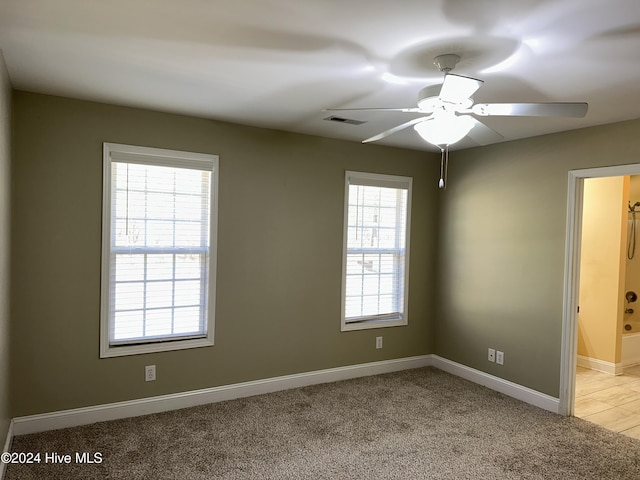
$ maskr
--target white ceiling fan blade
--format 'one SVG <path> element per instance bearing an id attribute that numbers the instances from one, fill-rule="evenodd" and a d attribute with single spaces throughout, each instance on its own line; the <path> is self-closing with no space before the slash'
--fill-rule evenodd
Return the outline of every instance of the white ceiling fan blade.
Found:
<path id="1" fill-rule="evenodd" d="M 472 113 L 482 116 L 532 116 L 583 117 L 587 114 L 588 104 L 583 102 L 573 103 L 558 103 L 505 103 L 483 104 L 477 104 L 472 107 Z"/>
<path id="2" fill-rule="evenodd" d="M 409 108 L 330 108 L 321 110 L 326 112 L 333 111 L 393 111 L 410 113 L 421 112 L 420 108 L 416 107 Z"/>
<path id="3" fill-rule="evenodd" d="M 480 145 L 486 145 L 497 142 L 501 141 L 505 138 L 494 130 L 478 120 L 474 118 L 474 125 L 467 135 L 471 139 L 476 143 Z"/>
<path id="4" fill-rule="evenodd" d="M 468 99 L 481 87 L 484 82 L 481 80 L 449 73 L 445 76 L 440 93 L 439 97 L 441 101 L 454 104 L 458 104 Z"/>
<path id="5" fill-rule="evenodd" d="M 419 117 L 387 130 L 381 133 L 369 138 L 362 141 L 362 143 L 367 143 L 375 141 L 380 140 L 392 134 L 409 127 L 419 123 L 428 119 L 430 117 Z"/>

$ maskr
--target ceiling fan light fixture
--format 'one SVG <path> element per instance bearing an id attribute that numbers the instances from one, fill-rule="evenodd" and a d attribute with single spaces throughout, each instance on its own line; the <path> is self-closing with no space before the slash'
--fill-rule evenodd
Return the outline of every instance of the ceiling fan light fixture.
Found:
<path id="1" fill-rule="evenodd" d="M 475 123 L 472 117 L 465 115 L 459 116 L 452 113 L 430 117 L 429 119 L 414 125 L 414 129 L 426 142 L 442 148 L 456 143 L 466 136 L 473 127 Z"/>

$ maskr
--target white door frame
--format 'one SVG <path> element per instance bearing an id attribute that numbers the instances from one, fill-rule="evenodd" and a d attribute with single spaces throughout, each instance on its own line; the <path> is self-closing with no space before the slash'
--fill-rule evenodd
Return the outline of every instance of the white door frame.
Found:
<path id="1" fill-rule="evenodd" d="M 584 179 L 634 175 L 640 175 L 640 164 L 631 164 L 568 171 L 568 180 L 567 211 L 563 305 L 562 336 L 560 371 L 559 414 L 564 415 L 573 415 L 574 411 L 578 327 L 577 309 L 578 305 L 582 223 Z"/>

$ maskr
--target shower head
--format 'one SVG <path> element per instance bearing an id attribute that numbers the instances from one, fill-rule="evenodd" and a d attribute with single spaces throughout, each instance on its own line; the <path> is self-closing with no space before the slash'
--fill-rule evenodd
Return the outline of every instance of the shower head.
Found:
<path id="1" fill-rule="evenodd" d="M 636 207 L 640 206 L 640 201 L 636 202 L 632 205 L 631 204 L 629 200 L 628 205 L 628 207 L 630 212 L 634 212 Z"/>

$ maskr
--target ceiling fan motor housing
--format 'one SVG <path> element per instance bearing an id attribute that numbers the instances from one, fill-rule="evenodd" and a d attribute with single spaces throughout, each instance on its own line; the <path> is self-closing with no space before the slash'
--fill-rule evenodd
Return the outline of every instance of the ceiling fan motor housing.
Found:
<path id="1" fill-rule="evenodd" d="M 440 104 L 439 97 L 442 85 L 440 83 L 439 84 L 427 86 L 421 89 L 418 94 L 418 107 L 424 112 L 433 112 Z"/>
<path id="2" fill-rule="evenodd" d="M 440 98 L 440 93 L 442 88 L 442 84 L 438 84 L 427 86 L 421 89 L 418 94 L 418 106 L 423 113 L 432 113 L 439 108 L 447 110 L 455 110 L 460 108 L 465 109 L 471 106 L 473 102 L 473 98 L 467 98 L 457 103 L 453 103 L 443 102 Z"/>

